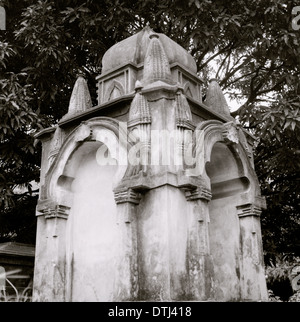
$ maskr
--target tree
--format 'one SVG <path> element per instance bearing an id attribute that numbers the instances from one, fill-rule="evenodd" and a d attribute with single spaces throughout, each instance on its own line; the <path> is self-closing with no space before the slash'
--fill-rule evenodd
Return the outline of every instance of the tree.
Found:
<path id="1" fill-rule="evenodd" d="M 299 244 L 294 243 L 300 227 L 299 212 L 299 154 L 300 88 L 299 84 L 300 62 L 300 31 L 294 30 L 292 23 L 293 16 L 292 11 L 297 4 L 293 1 L 269 0 L 250 1 L 246 0 L 225 1 L 197 0 L 182 1 L 176 0 L 146 0 L 133 2 L 128 0 L 103 1 L 79 0 L 47 0 L 43 1 L 23 0 L 10 1 L 1 0 L 7 11 L 7 31 L 0 34 L 0 53 L 1 59 L 0 81 L 2 89 L 1 96 L 0 162 L 1 217 L 15 211 L 33 197 L 28 183 L 38 178 L 40 150 L 33 146 L 32 134 L 40 128 L 53 124 L 66 113 L 75 77 L 79 70 L 83 70 L 87 75 L 94 105 L 96 101 L 95 77 L 101 72 L 101 60 L 104 53 L 110 46 L 143 28 L 148 22 L 155 31 L 164 33 L 188 50 L 195 57 L 199 75 L 206 79 L 216 76 L 228 98 L 236 100 L 241 106 L 231 113 L 251 132 L 258 138 L 255 154 L 255 163 L 263 193 L 267 197 L 268 209 L 262 213 L 263 239 L 268 261 L 275 253 L 286 252 L 299 255 Z M 17 194 L 15 188 L 22 185 L 28 188 L 25 193 Z M 19 239 L 18 232 L 14 238 Z"/>

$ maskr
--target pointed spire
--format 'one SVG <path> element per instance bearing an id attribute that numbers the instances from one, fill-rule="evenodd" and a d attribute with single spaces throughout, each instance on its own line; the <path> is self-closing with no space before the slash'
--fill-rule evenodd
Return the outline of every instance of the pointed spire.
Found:
<path id="1" fill-rule="evenodd" d="M 74 114 L 82 112 L 92 107 L 92 103 L 91 98 L 86 79 L 85 79 L 83 74 L 78 74 L 78 76 L 74 86 L 70 100 L 68 112 L 68 114 Z"/>
<path id="2" fill-rule="evenodd" d="M 192 121 L 192 116 L 190 107 L 188 102 L 185 96 L 182 92 L 182 90 L 178 90 L 176 97 L 176 122 L 177 126 L 182 127 L 188 128 L 192 127 L 190 125 Z"/>
<path id="3" fill-rule="evenodd" d="M 215 79 L 211 79 L 207 90 L 206 97 L 205 101 L 204 102 L 205 104 L 213 109 L 217 112 L 223 114 L 230 115 L 230 112 L 229 107 L 226 101 L 226 99 L 221 89 L 217 80 Z"/>
<path id="4" fill-rule="evenodd" d="M 129 125 L 136 124 L 142 124 L 151 123 L 151 117 L 148 102 L 146 98 L 142 95 L 140 91 L 141 89 L 141 84 L 139 81 L 136 85 L 136 94 L 131 104 L 129 112 L 129 117 L 128 122 L 129 120 Z"/>
<path id="5" fill-rule="evenodd" d="M 150 27 L 150 23 L 148 20 L 144 28 L 144 30 L 147 30 L 153 32 L 152 28 Z"/>
<path id="6" fill-rule="evenodd" d="M 171 80 L 171 73 L 168 59 L 162 44 L 159 39 L 159 35 L 155 33 L 151 33 L 149 37 L 150 38 L 150 42 L 147 49 L 144 62 L 144 71 L 143 84 L 149 84 L 156 81 L 164 81 L 170 84 Z"/>
<path id="7" fill-rule="evenodd" d="M 48 158 L 49 160 L 49 165 L 51 165 L 57 155 L 58 154 L 63 141 L 63 133 L 61 129 L 58 125 L 56 125 L 56 129 L 53 135 L 50 145 Z"/>

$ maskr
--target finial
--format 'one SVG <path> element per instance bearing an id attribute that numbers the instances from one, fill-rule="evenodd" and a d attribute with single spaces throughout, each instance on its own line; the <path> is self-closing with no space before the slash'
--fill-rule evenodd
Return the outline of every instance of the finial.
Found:
<path id="1" fill-rule="evenodd" d="M 158 34 L 153 32 L 153 34 L 152 32 L 149 36 L 150 39 L 157 38 L 158 40 L 159 36 Z"/>
<path id="2" fill-rule="evenodd" d="M 151 40 L 148 45 L 144 60 L 144 68 L 143 83 L 147 85 L 156 81 L 160 81 L 171 82 L 173 83 L 171 75 L 170 67 L 168 58 L 164 49 L 163 45 L 160 40 L 158 34 L 152 31 L 149 35 L 149 37 Z"/>
<path id="3" fill-rule="evenodd" d="M 69 105 L 68 114 L 73 114 L 85 111 L 87 109 L 92 107 L 92 103 L 91 98 L 88 87 L 87 82 L 85 78 L 85 74 L 81 72 L 80 71 L 77 75 L 77 79 L 74 86 L 71 96 Z"/>
<path id="4" fill-rule="evenodd" d="M 209 84 L 207 89 L 206 98 L 204 102 L 207 106 L 209 106 L 218 112 L 223 114 L 230 115 L 230 113 L 228 105 L 226 101 L 226 99 L 221 89 L 218 80 L 215 78 L 213 78 L 209 80 Z"/>
<path id="5" fill-rule="evenodd" d="M 82 77 L 86 79 L 86 74 L 80 72 L 76 74 L 76 78 Z"/>
<path id="6" fill-rule="evenodd" d="M 152 31 L 151 26 L 150 28 L 150 23 L 148 20 L 144 28 L 144 29 L 148 31 Z"/>
<path id="7" fill-rule="evenodd" d="M 79 69 L 76 75 L 76 78 L 81 77 L 85 78 L 86 80 L 87 77 L 85 72 L 81 69 Z"/>

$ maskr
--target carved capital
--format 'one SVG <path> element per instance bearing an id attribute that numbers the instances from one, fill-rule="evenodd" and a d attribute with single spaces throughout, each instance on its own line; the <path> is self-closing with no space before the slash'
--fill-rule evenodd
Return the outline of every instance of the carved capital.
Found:
<path id="1" fill-rule="evenodd" d="M 210 189 L 207 188 L 203 186 L 200 186 L 195 189 L 191 190 L 187 190 L 185 194 L 188 201 L 192 201 L 196 200 L 201 199 L 201 200 L 210 201 L 212 197 L 212 193 L 211 193 Z"/>
<path id="2" fill-rule="evenodd" d="M 223 123 L 223 128 L 222 132 L 223 138 L 226 144 L 239 143 L 239 139 L 237 126 L 236 126 L 235 122 L 231 121 L 224 124 Z"/>
<path id="3" fill-rule="evenodd" d="M 176 120 L 176 125 L 177 127 L 186 129 L 194 131 L 195 129 L 195 127 L 190 120 L 185 120 L 187 119 L 177 117 Z"/>
<path id="4" fill-rule="evenodd" d="M 240 218 L 248 216 L 255 216 L 259 217 L 261 213 L 261 207 L 255 204 L 251 203 L 248 203 L 243 205 L 237 206 L 237 213 L 239 217 Z"/>
<path id="5" fill-rule="evenodd" d="M 117 204 L 129 202 L 129 203 L 138 204 L 140 204 L 139 203 L 141 199 L 141 194 L 137 192 L 130 188 L 126 188 L 126 189 L 115 191 L 114 194 L 115 201 Z"/>
<path id="6" fill-rule="evenodd" d="M 45 213 L 45 219 L 55 218 L 59 218 L 66 219 L 68 218 L 70 207 L 65 206 L 61 205 L 56 205 L 56 207 L 52 210 L 51 208 L 50 213 Z"/>
<path id="7" fill-rule="evenodd" d="M 43 200 L 38 202 L 37 209 L 37 216 L 43 216 L 46 218 L 44 219 L 58 218 L 67 219 L 69 214 L 70 208 L 70 207 L 62 205 L 56 204 L 54 201 L 46 199 L 48 200 Z"/>

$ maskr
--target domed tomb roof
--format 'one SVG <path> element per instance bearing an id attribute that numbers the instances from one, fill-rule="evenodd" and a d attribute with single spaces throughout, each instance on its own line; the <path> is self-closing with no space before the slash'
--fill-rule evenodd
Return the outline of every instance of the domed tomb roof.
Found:
<path id="1" fill-rule="evenodd" d="M 133 63 L 138 64 L 143 63 L 147 49 L 150 40 L 149 36 L 155 32 L 149 27 L 147 26 L 136 34 L 125 39 L 114 45 L 109 49 L 105 53 L 102 60 L 102 73 L 105 73 L 127 63 Z M 159 39 L 163 46 L 170 64 L 174 63 L 178 63 L 188 70 L 190 72 L 195 74 L 197 71 L 196 63 L 193 58 L 184 48 L 162 33 L 156 33 L 159 37 Z"/>

